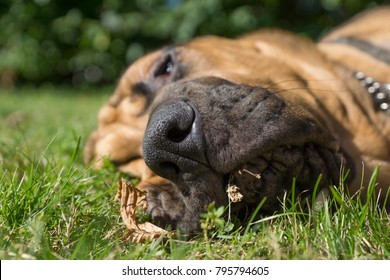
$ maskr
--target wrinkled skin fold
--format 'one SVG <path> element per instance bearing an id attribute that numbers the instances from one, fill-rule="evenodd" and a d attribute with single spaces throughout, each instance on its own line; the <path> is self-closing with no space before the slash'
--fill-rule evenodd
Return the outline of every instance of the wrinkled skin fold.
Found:
<path id="1" fill-rule="evenodd" d="M 297 178 L 299 192 L 313 188 L 318 176 L 322 174 L 327 178 L 322 184 L 329 184 L 337 181 L 344 157 L 338 152 L 338 147 L 334 140 L 318 122 L 301 108 L 296 108 L 268 90 L 234 83 L 216 77 L 208 77 L 182 82 L 178 82 L 167 87 L 154 104 L 143 142 L 144 158 L 147 165 L 158 175 L 168 179 L 178 187 L 181 192 L 186 194 L 183 198 L 185 203 L 191 205 L 186 212 L 190 215 L 190 221 L 196 221 L 198 216 L 211 201 L 216 201 L 220 205 L 227 204 L 224 179 L 235 171 L 245 167 L 249 171 L 261 174 L 261 179 L 249 180 L 255 177 L 245 174 L 235 177 L 234 183 L 239 186 L 244 198 L 241 204 L 253 207 L 266 196 L 267 200 L 262 210 L 271 213 L 277 209 L 284 195 L 291 187 L 293 178 Z M 179 226 L 183 231 L 194 231 L 196 226 L 186 221 L 180 221 Z"/>
<path id="2" fill-rule="evenodd" d="M 390 64 L 375 56 L 375 48 L 390 52 L 390 27 L 382 22 L 390 20 L 390 7 L 368 12 L 329 34 L 316 44 L 287 32 L 274 30 L 258 31 L 233 40 L 214 36 L 202 37 L 181 45 L 167 47 L 141 58 L 130 66 L 123 76 L 109 101 L 99 112 L 97 129 L 92 133 L 85 146 L 85 160 L 101 169 L 106 158 L 116 165 L 119 170 L 141 179 L 137 188 L 146 192 L 149 213 L 155 223 L 161 226 L 175 228 L 185 232 L 193 232 L 199 229 L 199 217 L 212 201 L 221 206 L 229 203 L 226 188 L 230 185 L 238 186 L 242 200 L 234 204 L 233 211 L 255 208 L 262 199 L 267 199 L 261 210 L 266 215 L 280 209 L 282 199 L 290 190 L 294 179 L 298 193 L 309 195 L 321 174 L 320 189 L 339 184 L 341 170 L 349 170 L 348 186 L 351 195 L 361 191 L 364 199 L 364 186 L 368 185 L 369 176 L 362 177 L 362 173 L 369 174 L 380 164 L 381 172 L 377 185 L 378 201 L 384 201 L 390 180 L 390 116 L 376 110 L 370 95 L 354 76 L 355 71 L 362 71 L 381 83 L 390 82 Z M 372 45 L 372 53 L 347 42 L 357 41 Z"/>

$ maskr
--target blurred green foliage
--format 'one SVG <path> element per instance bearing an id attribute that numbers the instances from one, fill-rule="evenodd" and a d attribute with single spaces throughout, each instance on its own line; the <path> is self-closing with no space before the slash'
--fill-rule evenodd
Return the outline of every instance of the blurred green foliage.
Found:
<path id="1" fill-rule="evenodd" d="M 180 43 L 198 35 L 215 34 L 232 37 L 257 28 L 266 27 L 282 27 L 315 38 L 359 11 L 384 3 L 390 0 L 252 0 L 86 0 L 79 1 L 73 0 L 62 1 L 46 0 L 0 0 L 0 86 L 10 86 L 28 84 L 38 85 L 53 84 L 70 84 L 74 86 L 97 85 L 115 82 L 126 66 L 143 54 L 165 44 Z"/>

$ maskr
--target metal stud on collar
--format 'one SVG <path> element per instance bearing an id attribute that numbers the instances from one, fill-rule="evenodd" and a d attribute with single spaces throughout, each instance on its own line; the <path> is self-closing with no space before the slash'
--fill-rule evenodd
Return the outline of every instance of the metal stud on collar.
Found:
<path id="1" fill-rule="evenodd" d="M 390 115 L 390 83 L 385 83 L 387 84 L 377 82 L 371 77 L 367 76 L 362 72 L 357 72 L 356 71 L 355 76 L 360 82 L 363 87 L 367 89 L 368 93 L 370 93 L 373 98 L 375 107 L 378 110 L 386 113 Z"/>

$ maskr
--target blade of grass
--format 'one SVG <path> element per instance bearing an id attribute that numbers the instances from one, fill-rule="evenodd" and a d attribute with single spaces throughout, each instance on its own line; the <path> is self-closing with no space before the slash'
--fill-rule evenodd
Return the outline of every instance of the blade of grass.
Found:
<path id="1" fill-rule="evenodd" d="M 244 235 L 246 235 L 249 231 L 251 227 L 251 225 L 253 221 L 259 212 L 261 208 L 264 204 L 266 200 L 266 197 L 264 197 L 261 201 L 256 208 L 248 221 L 247 225 L 244 232 Z"/>

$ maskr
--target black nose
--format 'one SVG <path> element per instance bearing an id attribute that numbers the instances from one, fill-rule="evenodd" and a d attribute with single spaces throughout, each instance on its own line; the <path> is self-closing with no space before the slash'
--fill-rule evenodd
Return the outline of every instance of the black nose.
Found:
<path id="1" fill-rule="evenodd" d="M 187 180 L 207 164 L 204 147 L 204 139 L 200 125 L 200 121 L 195 109 L 183 100 L 177 100 L 169 103 L 160 105 L 152 114 L 145 132 L 143 144 L 143 154 L 146 164 L 158 175 L 173 181 L 183 179 Z"/>

